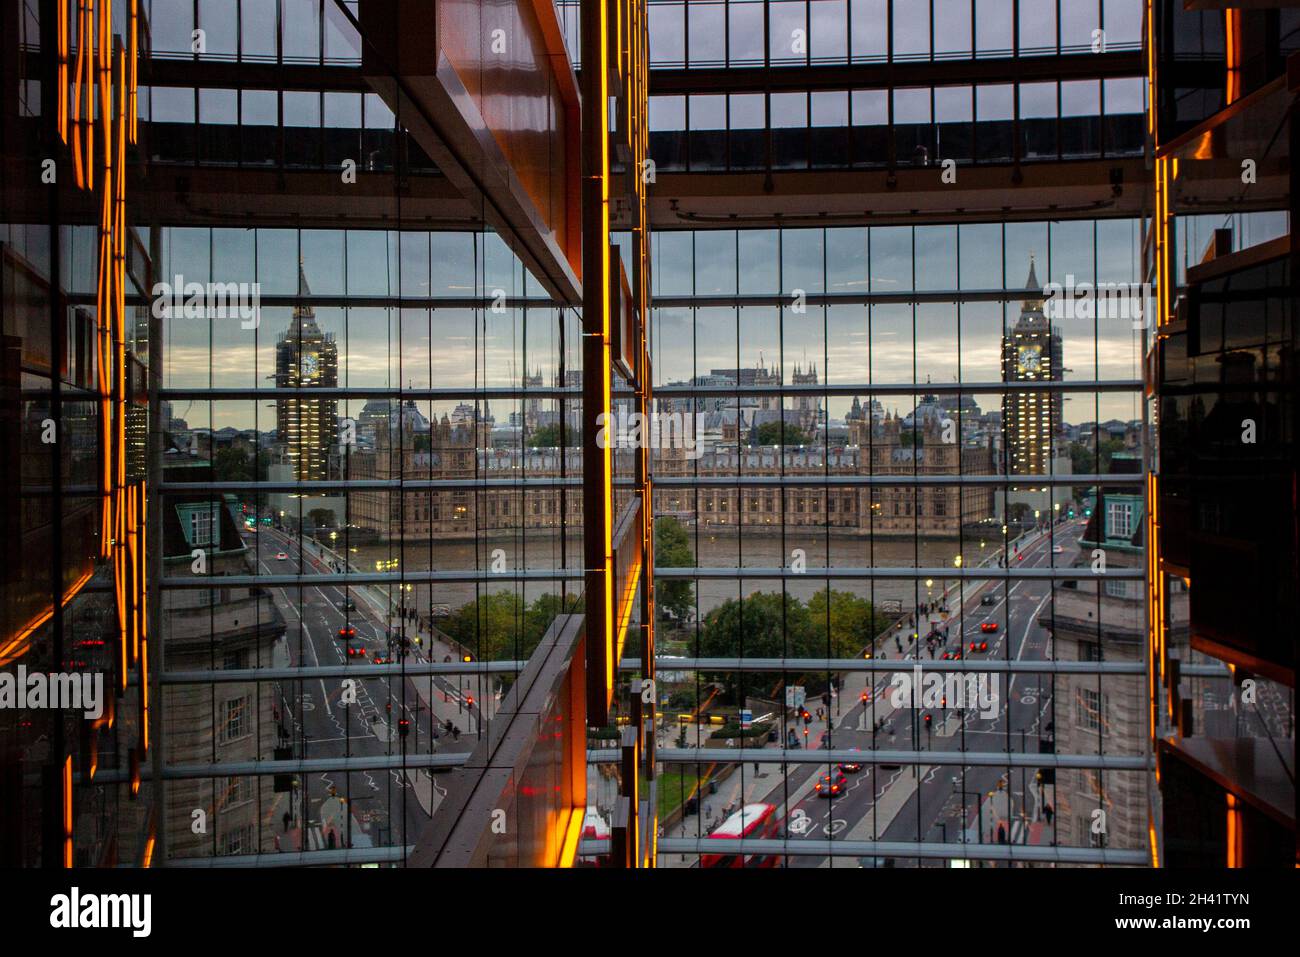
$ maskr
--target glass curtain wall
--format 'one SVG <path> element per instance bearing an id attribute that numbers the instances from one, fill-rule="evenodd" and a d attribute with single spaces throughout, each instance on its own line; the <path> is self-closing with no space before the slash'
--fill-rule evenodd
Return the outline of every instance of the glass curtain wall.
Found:
<path id="1" fill-rule="evenodd" d="M 182 176 L 200 192 L 233 182 L 243 206 L 174 203 L 143 224 L 158 264 L 149 306 L 160 343 L 158 501 L 162 514 L 158 621 L 164 646 L 160 738 L 165 754 L 167 858 L 174 865 L 259 854 L 259 863 L 400 864 L 440 808 L 449 774 L 490 731 L 503 697 L 557 614 L 582 608 L 581 448 L 574 438 L 581 411 L 580 323 L 573 309 L 558 308 L 478 210 L 458 197 L 358 69 L 364 51 L 353 24 L 332 0 L 154 2 L 150 6 L 163 59 L 185 61 L 183 71 L 161 61 L 141 97 L 156 175 Z M 228 61 L 286 64 L 247 87 Z M 208 29 L 203 52 L 188 42 L 195 28 Z"/>
<path id="2" fill-rule="evenodd" d="M 656 233 L 653 354 L 658 409 L 690 412 L 698 420 L 698 448 L 655 455 L 660 737 L 658 788 L 662 866 L 946 866 L 948 862 L 1146 863 L 1147 815 L 1141 459 L 1149 442 L 1141 388 L 1145 301 L 1139 286 L 1141 222 L 1108 220 Z M 738 831 L 783 842 L 760 853 L 709 853 L 710 842 Z M 1074 301 L 1084 288 L 1123 290 L 1125 312 Z"/>

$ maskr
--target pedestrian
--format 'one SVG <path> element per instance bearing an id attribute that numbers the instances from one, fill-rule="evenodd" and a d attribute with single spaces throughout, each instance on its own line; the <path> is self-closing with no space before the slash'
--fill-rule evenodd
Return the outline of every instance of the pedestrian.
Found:
<path id="1" fill-rule="evenodd" d="M 292 819 L 290 811 L 286 810 L 282 818 L 284 832 L 288 832 Z"/>
<path id="2" fill-rule="evenodd" d="M 999 823 L 997 830 L 997 844 L 1007 844 L 1005 827 L 1003 823 Z"/>
<path id="3" fill-rule="evenodd" d="M 1050 827 L 1054 814 L 1054 810 L 1050 802 L 1044 806 L 1044 815 L 1046 822 Z"/>

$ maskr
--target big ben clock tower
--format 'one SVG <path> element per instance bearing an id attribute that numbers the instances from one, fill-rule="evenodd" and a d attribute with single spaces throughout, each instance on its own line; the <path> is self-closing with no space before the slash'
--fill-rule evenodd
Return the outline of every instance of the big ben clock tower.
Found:
<path id="1" fill-rule="evenodd" d="M 1036 389 L 1009 389 L 1004 393 L 1005 451 L 1007 473 L 1039 476 L 1049 472 L 1052 437 L 1062 425 L 1063 397 L 1060 392 Z M 1018 322 L 1004 334 L 1002 354 L 1002 378 L 1005 383 L 1021 383 L 1062 381 L 1062 338 L 1045 316 L 1042 289 L 1037 278 L 1032 256 L 1026 292 Z"/>
<path id="2" fill-rule="evenodd" d="M 329 459 L 331 446 L 336 441 L 337 421 L 337 400 L 333 398 L 312 398 L 307 390 L 337 387 L 338 351 L 333 334 L 321 331 L 310 303 L 302 301 L 295 307 L 290 327 L 277 339 L 275 379 L 278 388 L 303 390 L 303 397 L 281 396 L 276 401 L 278 435 L 295 479 L 308 481 L 329 479 Z M 304 299 L 311 295 L 301 262 L 299 272 L 299 296 Z"/>

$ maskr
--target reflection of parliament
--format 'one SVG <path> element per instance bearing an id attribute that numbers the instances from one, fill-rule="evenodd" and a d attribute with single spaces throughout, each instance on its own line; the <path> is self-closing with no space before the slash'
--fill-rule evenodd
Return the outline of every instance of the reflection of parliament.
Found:
<path id="1" fill-rule="evenodd" d="M 683 448 L 653 451 L 655 477 L 875 476 L 1040 475 L 1051 468 L 1052 438 L 1062 425 L 1060 393 L 1008 389 L 1002 412 L 982 412 L 969 395 L 935 389 L 904 417 L 856 398 L 842 423 L 829 423 L 818 399 L 799 397 L 784 411 L 776 397 L 660 400 L 660 411 L 703 412 L 703 454 L 692 459 Z M 955 537 L 962 529 L 1002 520 L 998 493 L 990 486 L 926 485 L 859 485 L 825 488 L 716 488 L 705 485 L 697 488 L 669 487 L 655 491 L 655 512 L 721 531 L 731 527 L 828 526 L 850 535 Z M 471 482 L 484 479 L 573 476 L 581 472 L 581 449 L 561 449 L 523 447 L 538 429 L 559 424 L 556 414 L 542 412 L 540 401 L 527 399 L 516 429 L 499 429 L 486 404 L 480 413 L 467 404 L 431 422 L 409 401 L 371 403 L 357 421 L 363 440 L 347 457 L 350 479 Z M 382 537 L 468 539 L 493 530 L 558 527 L 564 514 L 570 526 L 581 523 L 581 496 L 576 489 L 491 487 L 471 490 L 353 490 L 348 522 Z M 1003 336 L 1002 381 L 1009 382 L 1060 380 L 1062 371 L 1061 338 L 1044 315 L 1041 293 L 1032 262 L 1019 320 Z M 760 368 L 716 370 L 695 380 L 694 385 L 780 384 L 777 371 Z M 760 425 L 780 421 L 813 439 L 807 446 L 754 444 Z M 797 371 L 799 383 L 817 383 L 815 366 Z M 577 429 L 576 408 L 570 408 L 569 429 Z M 528 381 L 541 386 L 540 374 Z"/>

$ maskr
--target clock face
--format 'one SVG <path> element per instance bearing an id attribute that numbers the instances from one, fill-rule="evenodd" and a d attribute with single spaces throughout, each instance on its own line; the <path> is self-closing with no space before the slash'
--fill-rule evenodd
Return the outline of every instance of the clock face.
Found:
<path id="1" fill-rule="evenodd" d="M 302 357 L 301 366 L 303 377 L 312 377 L 316 375 L 318 368 L 318 358 L 313 354 L 309 354 Z"/>
<path id="2" fill-rule="evenodd" d="M 1018 372 L 1031 374 L 1039 372 L 1042 358 L 1041 347 L 1036 345 L 1020 346 L 1018 353 Z"/>

